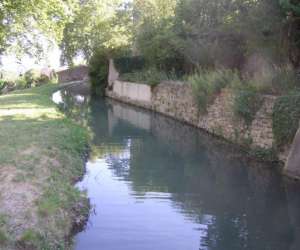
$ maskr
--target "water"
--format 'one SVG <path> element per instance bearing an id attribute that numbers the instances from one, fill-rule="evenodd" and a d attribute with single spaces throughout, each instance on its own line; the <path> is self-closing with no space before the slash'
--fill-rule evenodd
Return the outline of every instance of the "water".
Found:
<path id="1" fill-rule="evenodd" d="M 93 135 L 90 158 L 86 166 L 87 172 L 82 182 L 78 183 L 78 188 L 86 190 L 94 209 L 90 216 L 85 230 L 75 237 L 75 250 L 193 250 L 216 249 L 225 250 L 246 249 L 293 250 L 300 249 L 300 209 L 299 185 L 284 180 L 277 172 L 274 166 L 264 165 L 249 161 L 245 156 L 198 130 L 160 115 L 108 100 L 94 100 L 71 89 L 56 94 L 56 98 L 65 112 L 80 123 L 89 127 Z"/>

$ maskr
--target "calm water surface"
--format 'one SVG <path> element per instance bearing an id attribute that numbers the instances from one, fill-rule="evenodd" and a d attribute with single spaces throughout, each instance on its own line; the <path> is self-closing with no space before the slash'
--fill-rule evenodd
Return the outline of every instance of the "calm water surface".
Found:
<path id="1" fill-rule="evenodd" d="M 86 166 L 87 172 L 82 182 L 78 183 L 78 189 L 87 190 L 93 209 L 85 230 L 77 235 L 75 242 L 75 250 L 198 250 L 211 249 L 230 250 L 241 249 L 300 250 L 300 190 L 298 185 L 285 181 L 274 171 L 274 167 L 251 162 L 228 146 L 221 145 L 218 141 L 191 127 L 160 115 L 108 100 L 96 100 L 89 98 L 85 91 L 77 91 L 71 90 L 55 93 L 55 99 L 66 113 L 84 125 L 89 127 L 93 135 L 90 158 Z"/>

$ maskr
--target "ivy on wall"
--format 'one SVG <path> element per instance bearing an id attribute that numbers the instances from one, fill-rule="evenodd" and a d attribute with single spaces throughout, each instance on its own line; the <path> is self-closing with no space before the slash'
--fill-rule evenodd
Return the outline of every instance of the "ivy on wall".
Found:
<path id="1" fill-rule="evenodd" d="M 273 122 L 273 132 L 276 144 L 279 147 L 286 145 L 292 142 L 297 131 L 299 127 L 300 115 L 300 92 L 295 92 L 293 94 L 277 98 L 274 107 L 272 116 Z"/>
<path id="2" fill-rule="evenodd" d="M 234 113 L 236 117 L 242 118 L 245 122 L 247 126 L 250 126 L 255 117 L 255 116 L 257 112 L 261 107 L 263 103 L 263 99 L 261 95 L 260 95 L 254 91 L 248 90 L 238 90 L 240 91 L 236 91 L 234 99 L 233 108 Z"/>

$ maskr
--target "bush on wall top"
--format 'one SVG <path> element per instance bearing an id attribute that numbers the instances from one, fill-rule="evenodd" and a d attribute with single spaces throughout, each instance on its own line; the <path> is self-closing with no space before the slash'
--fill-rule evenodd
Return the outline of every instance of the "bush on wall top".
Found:
<path id="1" fill-rule="evenodd" d="M 246 89 L 247 88 L 244 89 L 235 91 L 233 106 L 234 115 L 237 117 L 242 118 L 245 122 L 247 126 L 250 126 L 255 117 L 255 116 L 257 112 L 261 107 L 263 103 L 263 99 L 262 96 L 250 88 Z"/>
<path id="2" fill-rule="evenodd" d="M 200 70 L 200 71 L 188 77 L 187 82 L 190 83 L 193 89 L 194 95 L 198 103 L 198 107 L 201 112 L 205 113 L 209 104 L 212 103 L 216 96 L 223 88 L 240 80 L 236 72 L 231 70 L 217 70 L 213 71 L 205 70 Z"/>
<path id="3" fill-rule="evenodd" d="M 126 56 L 122 56 L 124 57 L 118 57 L 114 59 L 115 64 L 116 68 L 120 74 L 131 73 L 135 71 L 140 71 L 144 69 L 145 65 L 145 60 L 143 57 L 139 56 L 130 57 Z"/>

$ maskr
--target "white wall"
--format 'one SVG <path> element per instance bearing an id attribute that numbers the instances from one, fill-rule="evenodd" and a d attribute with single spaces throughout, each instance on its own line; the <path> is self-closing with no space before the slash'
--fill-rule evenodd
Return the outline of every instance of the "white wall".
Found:
<path id="1" fill-rule="evenodd" d="M 120 97 L 126 98 L 130 99 L 134 101 L 138 101 L 147 103 L 151 104 L 152 93 L 150 85 L 135 83 L 118 81 L 118 80 L 113 82 L 113 93 Z"/>
<path id="2" fill-rule="evenodd" d="M 112 86 L 115 80 L 116 81 L 119 77 L 119 73 L 116 68 L 114 64 L 114 63 L 113 59 L 110 59 L 109 62 L 109 68 L 108 83 L 109 86 Z"/>

